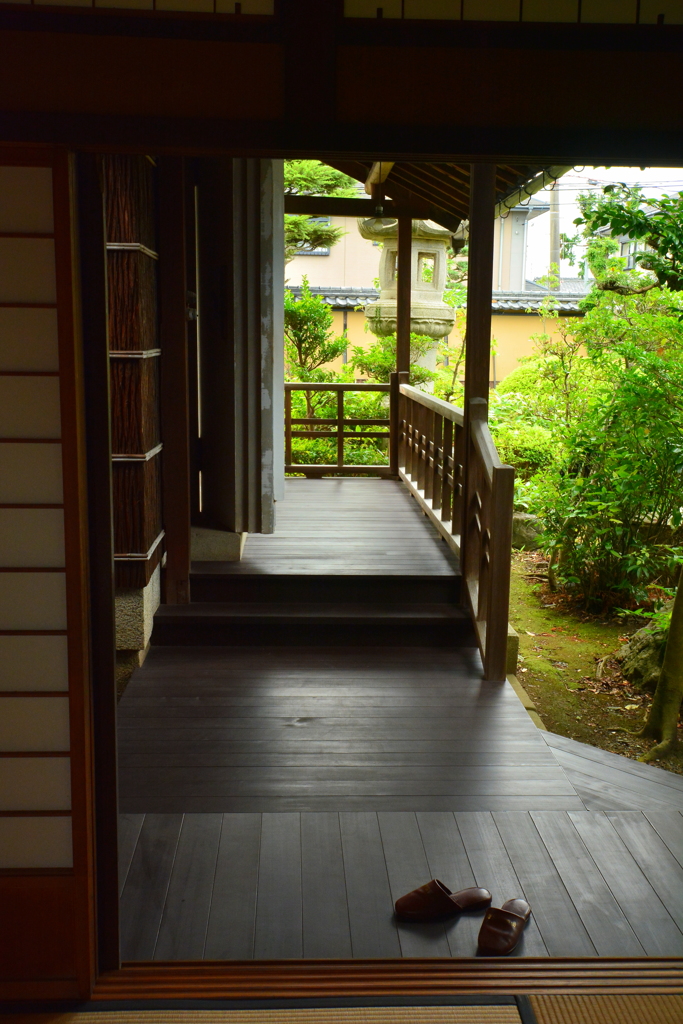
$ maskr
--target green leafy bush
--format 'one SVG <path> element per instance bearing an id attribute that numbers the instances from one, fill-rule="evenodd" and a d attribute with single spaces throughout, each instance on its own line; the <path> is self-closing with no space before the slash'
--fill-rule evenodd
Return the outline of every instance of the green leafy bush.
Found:
<path id="1" fill-rule="evenodd" d="M 602 370 L 611 377 L 613 386 L 610 397 L 592 407 L 569 434 L 564 462 L 541 480 L 536 495 L 546 526 L 546 546 L 557 566 L 557 579 L 582 596 L 587 605 L 632 603 L 647 599 L 647 586 L 657 582 L 669 584 L 683 537 L 682 524 L 683 482 L 683 365 L 680 361 L 633 348 L 602 359 Z"/>
<path id="2" fill-rule="evenodd" d="M 558 456 L 558 444 L 551 431 L 542 426 L 519 421 L 515 424 L 511 423 L 502 424 L 492 429 L 492 435 L 499 455 L 502 461 L 513 466 L 518 474 L 527 478 L 540 470 L 551 466 Z"/>

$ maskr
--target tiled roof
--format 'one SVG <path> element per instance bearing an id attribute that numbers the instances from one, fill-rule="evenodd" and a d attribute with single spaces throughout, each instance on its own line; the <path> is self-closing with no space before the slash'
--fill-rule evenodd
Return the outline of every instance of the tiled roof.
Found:
<path id="1" fill-rule="evenodd" d="M 363 309 L 368 302 L 379 299 L 379 291 L 373 288 L 356 288 L 348 286 L 310 286 L 311 293 L 322 297 L 333 309 L 348 310 Z M 547 289 L 530 282 L 533 288 L 527 291 L 493 291 L 492 296 L 492 309 L 493 313 L 510 312 L 523 313 L 528 310 L 537 311 L 548 294 Z M 580 314 L 579 301 L 586 296 L 591 284 L 583 288 L 584 282 L 579 282 L 582 288 L 574 287 L 574 281 L 567 281 L 571 287 L 564 288 L 552 294 L 559 303 L 558 311 L 571 314 Z M 288 290 L 298 299 L 301 295 L 301 286 L 286 286 Z"/>
<path id="2" fill-rule="evenodd" d="M 329 286 L 310 286 L 311 294 L 322 296 L 325 302 L 335 309 L 341 309 L 352 310 L 358 307 L 364 308 L 366 303 L 378 299 L 380 292 L 376 289 L 370 288 L 343 286 L 339 287 Z M 285 286 L 297 299 L 302 295 L 300 286 L 289 286 Z"/>

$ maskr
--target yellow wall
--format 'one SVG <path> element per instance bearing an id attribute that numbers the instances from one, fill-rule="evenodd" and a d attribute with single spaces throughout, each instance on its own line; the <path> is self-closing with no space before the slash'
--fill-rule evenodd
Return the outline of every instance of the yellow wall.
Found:
<path id="1" fill-rule="evenodd" d="M 518 367 L 520 358 L 531 356 L 533 352 L 532 336 L 544 332 L 551 325 L 535 314 L 509 315 L 500 314 L 492 316 L 492 337 L 495 341 L 496 355 L 491 357 L 490 380 L 499 382 L 511 373 Z M 347 314 L 347 332 L 349 340 L 349 357 L 354 344 L 366 348 L 373 342 L 374 336 L 364 330 L 365 316 L 363 311 L 350 310 Z M 343 332 L 343 311 L 333 310 L 333 332 L 339 335 Z M 329 364 L 329 368 L 339 372 L 343 367 L 341 358 Z M 458 335 L 453 335 L 452 344 L 459 344 Z"/>

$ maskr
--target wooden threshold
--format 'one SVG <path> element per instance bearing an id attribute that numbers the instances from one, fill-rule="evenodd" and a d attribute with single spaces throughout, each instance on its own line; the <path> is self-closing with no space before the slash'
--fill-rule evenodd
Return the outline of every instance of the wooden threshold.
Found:
<path id="1" fill-rule="evenodd" d="M 683 983 L 683 960 L 679 958 L 591 958 L 561 959 L 535 958 L 511 960 L 495 959 L 382 960 L 348 961 L 343 960 L 210 963 L 189 962 L 124 964 L 120 970 L 101 974 L 91 995 L 94 1001 L 138 999 L 340 998 L 354 996 L 439 995 L 490 993 L 605 994 L 610 993 L 679 994 Z"/>

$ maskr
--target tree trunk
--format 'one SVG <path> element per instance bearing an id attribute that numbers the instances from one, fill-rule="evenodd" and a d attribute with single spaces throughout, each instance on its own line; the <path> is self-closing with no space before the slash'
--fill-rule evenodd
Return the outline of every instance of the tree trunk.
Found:
<path id="1" fill-rule="evenodd" d="M 657 744 L 638 760 L 649 761 L 660 758 L 673 750 L 677 742 L 678 717 L 683 696 L 683 571 L 678 583 L 662 670 L 647 720 L 639 735 L 657 740 Z"/>

